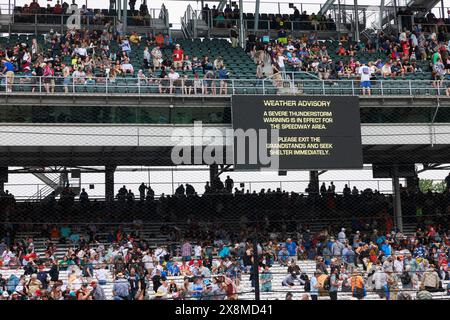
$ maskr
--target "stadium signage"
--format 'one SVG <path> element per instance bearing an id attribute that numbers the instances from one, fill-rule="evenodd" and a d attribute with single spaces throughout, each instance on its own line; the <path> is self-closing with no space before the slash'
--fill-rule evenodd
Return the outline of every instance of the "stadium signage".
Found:
<path id="1" fill-rule="evenodd" d="M 232 115 L 234 132 L 257 132 L 252 135 L 246 134 L 249 138 L 246 144 L 242 140 L 243 134 L 234 135 L 234 160 L 235 170 L 277 169 L 290 170 L 313 169 L 359 169 L 363 167 L 360 117 L 359 110 L 359 98 L 348 96 L 335 96 L 325 97 L 303 96 L 299 97 L 287 96 L 262 96 L 234 95 L 232 99 Z M 261 137 L 265 138 L 262 145 Z"/>

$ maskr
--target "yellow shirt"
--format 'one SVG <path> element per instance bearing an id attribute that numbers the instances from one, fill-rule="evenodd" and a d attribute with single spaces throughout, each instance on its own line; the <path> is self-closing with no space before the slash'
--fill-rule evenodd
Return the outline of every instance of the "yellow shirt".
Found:
<path id="1" fill-rule="evenodd" d="M 131 42 L 136 44 L 139 43 L 139 36 L 135 35 L 131 35 L 129 39 L 130 41 Z"/>

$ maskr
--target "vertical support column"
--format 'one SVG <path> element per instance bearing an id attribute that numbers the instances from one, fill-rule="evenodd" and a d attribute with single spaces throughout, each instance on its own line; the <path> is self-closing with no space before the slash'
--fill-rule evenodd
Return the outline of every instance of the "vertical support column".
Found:
<path id="1" fill-rule="evenodd" d="M 239 30 L 240 30 L 239 34 L 240 38 L 239 41 L 241 48 L 245 48 L 245 34 L 244 30 L 243 11 L 243 0 L 239 0 Z"/>
<path id="2" fill-rule="evenodd" d="M 218 173 L 218 165 L 216 164 L 212 164 L 214 165 L 210 165 L 209 170 L 209 179 L 211 187 L 213 186 L 213 182 L 216 177 L 217 177 Z"/>
<path id="3" fill-rule="evenodd" d="M 394 207 L 393 205 L 394 211 L 395 225 L 402 233 L 403 231 L 403 225 L 402 212 L 401 197 L 400 186 L 398 172 L 398 167 L 396 164 L 393 166 L 392 179 L 393 183 L 394 199 Z"/>
<path id="4" fill-rule="evenodd" d="M 355 33 L 354 37 L 355 41 L 358 41 L 359 39 L 359 22 L 358 5 L 358 0 L 354 0 L 354 15 L 355 29 Z"/>
<path id="5" fill-rule="evenodd" d="M 113 202 L 114 200 L 114 175 L 116 168 L 116 166 L 112 165 L 109 165 L 105 166 L 105 198 L 107 202 Z"/>
<path id="6" fill-rule="evenodd" d="M 259 16 L 260 4 L 260 0 L 256 0 L 255 6 L 254 23 L 254 31 L 255 35 L 259 28 Z"/>
<path id="7" fill-rule="evenodd" d="M 442 19 L 445 19 L 445 11 L 444 0 L 441 0 L 441 5 Z"/>
<path id="8" fill-rule="evenodd" d="M 258 247 L 258 243 L 257 234 L 255 231 L 255 235 L 253 238 L 253 273 L 255 288 L 255 300 L 260 300 L 260 293 L 259 272 L 259 264 Z"/>
<path id="9" fill-rule="evenodd" d="M 127 33 L 127 11 L 128 9 L 127 0 L 123 0 L 123 34 L 126 35 Z"/>
<path id="10" fill-rule="evenodd" d="M 337 16 L 337 25 L 338 41 L 342 40 L 341 39 L 341 27 L 342 21 L 341 8 L 341 4 L 340 0 L 338 0 L 337 11 L 338 9 Z"/>
<path id="11" fill-rule="evenodd" d="M 397 0 L 393 0 L 392 3 L 394 10 L 394 22 L 396 27 L 397 27 L 399 32 L 403 31 L 402 30 L 402 26 L 399 26 L 399 22 L 397 14 Z"/>
<path id="12" fill-rule="evenodd" d="M 317 195 L 319 191 L 319 175 L 318 171 L 310 171 L 309 174 L 310 178 L 309 181 L 310 181 L 308 186 L 310 190 L 309 189 L 310 194 L 311 192 Z"/>
<path id="13" fill-rule="evenodd" d="M 4 191 L 5 183 L 9 182 L 8 181 L 8 167 L 0 167 L 0 194 L 3 194 L 5 190 Z"/>
<path id="14" fill-rule="evenodd" d="M 381 33 L 383 28 L 383 20 L 384 12 L 385 0 L 381 0 L 380 5 L 379 22 L 379 27 L 378 31 L 377 33 L 379 37 Z M 376 48 L 378 51 L 379 47 L 379 41 L 376 41 Z"/>

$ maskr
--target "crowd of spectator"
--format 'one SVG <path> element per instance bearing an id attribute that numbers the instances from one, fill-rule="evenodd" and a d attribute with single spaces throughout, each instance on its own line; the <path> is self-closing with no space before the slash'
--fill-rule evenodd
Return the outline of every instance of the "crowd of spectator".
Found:
<path id="1" fill-rule="evenodd" d="M 337 48 L 330 52 L 329 42 L 319 40 L 315 31 L 298 38 L 289 35 L 289 31 L 283 28 L 279 28 L 277 39 L 269 39 L 265 37 L 257 38 L 254 34 L 250 34 L 247 40 L 246 51 L 254 60 L 257 65 L 257 77 L 261 78 L 272 74 L 275 86 L 281 87 L 286 76 L 286 70 L 307 72 L 315 75 L 320 79 L 327 80 L 350 79 L 361 78 L 361 87 L 370 89 L 371 80 L 402 78 L 409 74 L 428 74 L 430 79 L 434 79 L 433 86 L 442 86 L 442 82 L 450 68 L 449 43 L 449 37 L 445 30 L 440 28 L 438 32 L 427 33 L 422 30 L 404 30 L 395 36 L 381 32 L 380 36 L 363 41 L 356 41 L 343 37 L 338 44 Z M 368 54 L 375 55 L 382 58 L 370 60 Z"/>
<path id="2" fill-rule="evenodd" d="M 117 211 L 106 208 L 114 217 L 121 210 L 129 222 L 122 227 L 101 212 L 97 221 L 93 213 L 98 208 L 84 189 L 80 193 L 79 204 L 70 188 L 66 187 L 59 201 L 46 199 L 42 212 L 34 211 L 28 207 L 35 222 L 42 218 L 42 222 L 28 224 L 26 219 L 19 219 L 22 223 L 2 224 L 0 250 L 2 268 L 24 270 L 0 281 L 1 299 L 106 300 L 104 288 L 108 283 L 112 286 L 114 299 L 140 300 L 145 299 L 238 299 L 243 290 L 240 283 L 249 280 L 255 286 L 255 249 L 257 253 L 261 292 L 276 292 L 275 286 L 290 286 L 293 292 L 304 291 L 301 296 L 288 294 L 287 298 L 315 299 L 319 296 L 329 295 L 331 299 L 338 299 L 340 292 L 350 292 L 355 299 L 363 299 L 366 294 L 373 293 L 384 299 L 429 299 L 433 292 L 446 291 L 443 282 L 449 280 L 448 264 L 450 240 L 448 230 L 449 193 L 421 192 L 415 187 L 400 187 L 405 219 L 412 213 L 417 228 L 414 234 L 405 235 L 397 229 L 391 217 L 392 201 L 390 197 L 369 189 L 361 191 L 347 186 L 338 194 L 334 183 L 318 185 L 310 184 L 304 194 L 290 193 L 270 189 L 252 193 L 236 188 L 233 180 L 229 176 L 223 181 L 218 177 L 205 185 L 203 196 L 199 196 L 192 184 L 179 185 L 173 196 L 156 197 L 153 189 L 144 183 L 138 187 L 139 199 L 135 199 L 133 191 L 124 186 L 117 193 Z M 65 220 L 75 213 L 70 209 L 77 206 L 87 215 L 83 224 L 66 221 L 50 223 L 47 214 L 51 205 L 64 207 L 58 214 L 66 213 Z M 144 231 L 148 223 L 161 223 L 160 233 L 167 238 L 156 246 Z M 303 272 L 297 263 L 304 260 L 317 262 L 314 274 Z M 45 238 L 44 244 L 36 245 L 33 237 L 17 237 L 33 230 L 36 238 Z M 56 248 L 64 244 L 67 251 L 62 257 Z M 302 212 L 314 212 L 313 220 L 303 217 Z M 68 270 L 68 277 L 61 281 L 59 272 Z M 335 218 L 321 220 L 323 211 Z M 312 231 L 311 222 L 320 223 L 321 227 Z M 183 284 L 175 283 L 174 277 L 183 277 Z M 282 280 L 274 274 L 282 269 Z M 9 210 L 10 218 L 20 211 Z M 138 214 L 143 210 L 148 214 L 143 217 Z M 254 249 L 255 236 L 259 246 Z M 185 221 L 178 227 L 176 221 Z M 444 181 L 450 185 L 450 177 Z M 10 203 L 10 207 L 21 206 Z M 280 266 L 274 271 L 273 266 Z"/>
<path id="3" fill-rule="evenodd" d="M 313 30 L 324 31 L 328 30 L 332 31 L 336 30 L 336 24 L 330 13 L 328 16 L 314 13 L 308 15 L 307 11 L 300 12 L 297 7 L 293 6 L 293 14 L 259 14 L 259 28 L 263 30 L 271 29 L 272 30 L 277 30 L 281 28 L 292 30 Z M 232 6 L 227 4 L 223 10 L 219 11 L 214 4 L 211 9 L 207 3 L 202 9 L 203 17 L 207 22 L 207 19 L 212 19 L 213 27 L 222 28 L 231 28 L 234 26 L 239 25 L 240 13 L 239 7 L 236 3 Z M 243 13 L 244 25 L 247 29 L 251 29 L 254 27 L 255 17 L 253 13 Z"/>
<path id="4" fill-rule="evenodd" d="M 17 23 L 37 23 L 61 25 L 67 23 L 70 16 L 76 13 L 80 15 L 80 23 L 87 25 L 95 25 L 99 26 L 107 24 L 121 23 L 120 19 L 116 18 L 117 14 L 116 1 L 112 0 L 109 3 L 109 9 L 97 9 L 89 8 L 85 5 L 78 6 L 76 0 L 72 0 L 70 4 L 68 2 L 57 0 L 53 6 L 48 3 L 46 7 L 39 4 L 38 0 L 32 0 L 31 4 L 26 4 L 22 7 L 16 6 L 14 10 L 14 21 Z M 129 4 L 127 24 L 131 26 L 150 26 L 151 15 L 146 0 L 141 1 L 139 8 L 136 8 L 136 0 L 130 0 Z M 156 17 L 153 13 L 153 18 L 159 18 L 162 12 Z"/>
<path id="5" fill-rule="evenodd" d="M 64 35 L 52 30 L 45 35 L 46 51 L 37 39 L 32 39 L 31 46 L 27 43 L 16 43 L 0 50 L 3 68 L 4 82 L 7 92 L 12 92 L 15 74 L 20 75 L 20 85 L 31 87 L 31 91 L 44 91 L 48 93 L 55 93 L 55 86 L 64 87 L 64 92 L 72 92 L 74 85 L 94 86 L 108 82 L 110 86 L 115 85 L 117 79 L 129 76 L 136 78 L 140 86 L 152 86 L 157 87 L 160 93 L 174 93 L 178 90 L 185 94 L 201 93 L 206 94 L 226 94 L 228 89 L 227 80 L 230 74 L 225 65 L 224 60 L 220 55 L 210 59 L 208 55 L 190 57 L 179 44 L 175 43 L 171 36 L 162 34 L 141 36 L 134 31 L 128 36 L 123 34 L 120 24 L 115 26 L 107 24 L 102 32 L 82 30 L 69 30 Z M 134 45 L 141 49 L 136 53 L 132 52 Z M 164 50 L 172 51 L 171 55 L 163 54 Z M 183 77 L 180 73 L 185 73 Z"/>
<path id="6" fill-rule="evenodd" d="M 249 279 L 255 288 L 255 265 L 259 266 L 261 292 L 274 292 L 272 266 L 278 265 L 282 271 L 283 276 L 278 285 L 287 286 L 297 291 L 305 291 L 301 299 L 316 300 L 318 296 L 329 295 L 332 300 L 338 299 L 338 292 L 350 292 L 355 299 L 363 299 L 366 294 L 372 292 L 387 300 L 418 299 L 430 299 L 433 292 L 445 291 L 443 281 L 449 280 L 448 264 L 450 240 L 446 228 L 429 225 L 424 229 L 418 228 L 413 235 L 406 236 L 397 230 L 385 232 L 374 229 L 349 231 L 343 228 L 337 233 L 330 232 L 330 227 L 314 233 L 307 228 L 299 228 L 293 238 L 283 238 L 277 233 L 267 236 L 250 227 L 242 228 L 240 236 L 235 240 L 222 226 L 191 223 L 188 230 L 179 241 L 159 245 L 155 248 L 139 234 L 142 226 L 137 225 L 130 231 L 126 231 L 120 226 L 111 230 L 106 238 L 100 241 L 95 224 L 81 231 L 75 226 L 63 225 L 59 227 L 48 225 L 41 228 L 42 235 L 46 238 L 44 254 L 37 255 L 33 237 L 17 239 L 10 243 L 4 240 L 0 244 L 1 263 L 3 268 L 23 270 L 23 275 L 14 274 L 7 278 L 0 277 L 0 297 L 4 300 L 106 300 L 104 285 L 112 284 L 114 300 L 175 299 L 218 300 L 239 300 L 241 282 Z M 297 263 L 304 260 L 317 261 L 314 275 L 303 272 Z M 56 258 L 57 242 L 70 244 L 63 257 Z M 201 228 L 210 237 L 187 237 L 195 228 Z M 67 280 L 60 280 L 60 271 L 68 271 Z M 176 283 L 173 277 L 183 277 L 184 281 Z M 256 248 L 253 239 L 256 233 L 258 238 Z"/>

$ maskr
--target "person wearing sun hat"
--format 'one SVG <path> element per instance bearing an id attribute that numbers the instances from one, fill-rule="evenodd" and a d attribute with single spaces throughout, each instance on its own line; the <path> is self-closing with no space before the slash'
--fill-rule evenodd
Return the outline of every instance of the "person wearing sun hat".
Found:
<path id="1" fill-rule="evenodd" d="M 167 296 L 167 288 L 164 286 L 160 286 L 157 291 L 154 295 L 154 299 L 157 300 L 161 300 L 166 298 Z"/>

